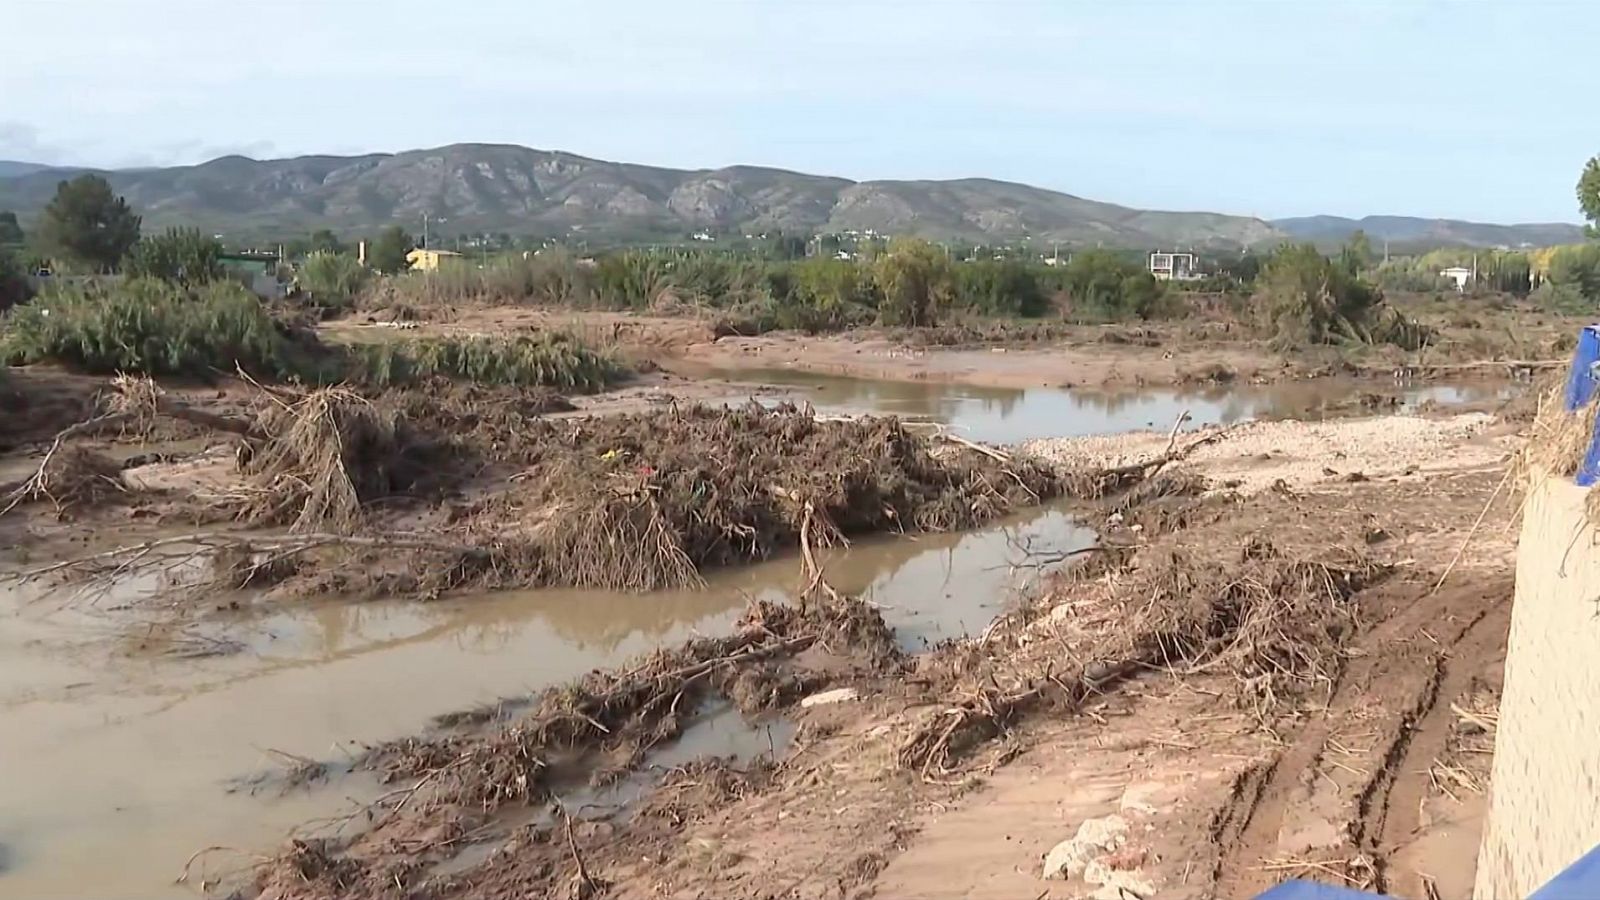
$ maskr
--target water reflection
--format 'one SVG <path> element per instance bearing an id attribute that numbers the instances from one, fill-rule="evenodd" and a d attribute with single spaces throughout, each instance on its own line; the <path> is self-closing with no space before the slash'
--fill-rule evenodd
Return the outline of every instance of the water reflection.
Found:
<path id="1" fill-rule="evenodd" d="M 1413 410 L 1425 402 L 1446 405 L 1508 399 L 1517 387 L 1501 383 L 1383 387 L 1350 379 L 1326 379 L 1258 385 L 1202 385 L 1161 388 L 1067 389 L 1043 387 L 1020 389 L 937 382 L 888 382 L 783 369 L 713 372 L 715 377 L 807 388 L 815 407 L 825 412 L 876 412 L 945 423 L 974 439 L 998 443 L 1015 443 L 1036 438 L 1079 436 L 1167 428 L 1187 409 L 1194 425 L 1230 424 L 1258 418 L 1319 419 L 1360 409 L 1354 405 L 1363 392 L 1397 397 L 1400 410 Z"/>

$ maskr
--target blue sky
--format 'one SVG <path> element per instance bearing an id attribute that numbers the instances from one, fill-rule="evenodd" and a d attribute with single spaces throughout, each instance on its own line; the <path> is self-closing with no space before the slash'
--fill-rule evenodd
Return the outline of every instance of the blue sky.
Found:
<path id="1" fill-rule="evenodd" d="M 1140 207 L 1208 210 L 1265 216 L 1390 213 L 1506 221 L 1577 221 L 1573 187 L 1584 160 L 1600 151 L 1600 117 L 1593 108 L 1600 20 L 1592 0 L 858 0 L 472 0 L 279 0 L 261 5 L 214 0 L 6 0 L 7 51 L 0 63 L 0 158 L 110 166 L 190 163 L 233 151 L 259 157 L 400 150 L 466 141 L 507 142 L 625 161 L 695 168 L 746 162 L 856 178 L 994 177 Z"/>

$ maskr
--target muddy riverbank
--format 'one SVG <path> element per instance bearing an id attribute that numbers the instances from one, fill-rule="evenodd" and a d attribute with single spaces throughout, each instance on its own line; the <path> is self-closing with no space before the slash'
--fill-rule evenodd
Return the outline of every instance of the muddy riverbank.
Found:
<path id="1" fill-rule="evenodd" d="M 1421 896 L 1428 882 L 1445 897 L 1469 882 L 1482 797 L 1459 787 L 1480 770 L 1467 720 L 1450 709 L 1493 709 L 1512 546 L 1499 528 L 1451 563 L 1496 484 L 1513 439 L 1506 428 L 1470 416 L 1405 422 L 1408 438 L 1383 449 L 1387 468 L 1359 480 L 1339 471 L 1231 484 L 1262 441 L 1309 458 L 1332 458 L 1370 433 L 1368 420 L 1341 421 L 1307 433 L 1293 422 L 1255 425 L 1231 451 L 1228 432 L 1188 440 L 1193 457 L 1170 465 L 1161 486 L 1107 506 L 1105 551 L 1043 583 L 1022 607 L 976 637 L 922 655 L 899 677 L 877 668 L 833 670 L 829 687 L 851 689 L 843 702 L 786 708 L 799 732 L 777 762 L 733 768 L 701 765 L 668 772 L 628 817 L 484 830 L 447 794 L 380 823 L 378 835 L 413 835 L 415 860 L 451 859 L 451 833 L 496 846 L 465 867 L 403 866 L 371 838 L 298 848 L 266 872 L 263 897 L 379 896 L 394 879 L 427 896 L 477 898 L 580 890 L 607 897 L 771 896 L 1074 897 L 1108 887 L 1150 896 L 1242 896 L 1294 873 Z M 471 732 L 432 766 L 448 768 L 479 753 Z M 1062 441 L 1053 450 L 1066 459 L 1105 451 Z M 506 740 L 495 725 L 482 740 Z"/>
<path id="2" fill-rule="evenodd" d="M 336 776 L 370 744 L 416 734 L 433 716 L 496 704 L 698 634 L 724 634 L 751 599 L 791 599 L 801 587 L 795 549 L 770 562 L 707 574 L 706 588 L 638 595 L 552 589 L 448 596 L 438 600 L 359 602 L 324 594 L 268 599 L 246 594 L 198 608 L 157 577 L 103 595 L 42 597 L 30 590 L 6 592 L 0 626 L 7 678 L 0 755 L 26 761 L 0 775 L 0 839 L 10 860 L 0 888 L 32 896 L 178 897 L 205 875 L 236 874 L 278 847 L 292 828 L 346 814 L 394 789 L 359 773 L 281 793 L 282 775 L 305 758 L 328 764 Z M 821 551 L 830 584 L 877 605 L 906 651 L 981 633 L 1010 605 L 1013 588 L 1038 580 L 1039 561 L 1083 550 L 1105 523 L 1078 523 L 1058 506 L 1011 515 L 973 532 L 857 539 L 850 547 Z M 938 386 L 937 393 L 899 394 L 910 384 L 776 383 L 755 392 L 732 382 L 690 381 L 690 390 L 731 389 L 726 400 L 808 400 L 829 413 L 891 412 L 943 422 L 966 437 L 989 442 L 1145 427 L 1164 432 L 1185 408 L 1202 424 L 1272 416 L 1274 400 L 1220 391 L 1126 396 L 1097 403 L 1077 393 Z M 48 507 L 29 512 L 31 539 L 11 542 L 29 555 L 7 563 L 30 565 L 147 535 L 172 534 L 177 522 L 158 523 L 141 504 L 121 504 L 114 515 L 56 518 Z M 116 460 L 143 454 L 151 466 L 204 449 L 189 431 L 174 431 L 142 450 L 137 436 L 100 435 L 90 445 Z M 1345 415 L 1360 407 L 1359 389 L 1276 406 L 1285 415 Z M 680 383 L 654 375 L 617 412 L 667 408 Z M 452 427 L 494 430 L 524 414 L 490 393 L 489 415 L 438 419 Z M 715 755 L 768 740 L 765 735 L 734 726 L 690 745 Z M 219 414 L 242 414 L 248 390 L 174 390 L 179 398 L 216 400 Z M 190 853 L 219 843 L 235 849 L 205 856 L 190 885 L 171 884 Z M 1440 399 L 1498 402 L 1491 394 L 1454 397 L 1401 395 L 1400 410 Z M 630 395 L 604 394 L 576 401 L 598 412 Z M 85 407 L 62 405 L 55 428 L 80 418 Z M 0 530 L 21 538 L 22 518 L 0 516 Z M 90 403 L 94 392 L 75 380 L 73 402 Z M 39 459 L 37 450 L 17 467 L 19 478 Z"/>

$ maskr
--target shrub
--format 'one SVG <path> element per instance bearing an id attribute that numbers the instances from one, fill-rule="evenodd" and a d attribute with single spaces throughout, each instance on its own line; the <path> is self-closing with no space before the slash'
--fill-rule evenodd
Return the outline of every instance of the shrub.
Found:
<path id="1" fill-rule="evenodd" d="M 1174 306 L 1163 285 L 1141 266 L 1107 251 L 1092 250 L 1076 254 L 1068 264 L 1063 277 L 1064 287 L 1071 299 L 1073 311 L 1081 318 L 1116 321 L 1131 318 L 1148 319 L 1169 315 Z"/>
<path id="2" fill-rule="evenodd" d="M 382 387 L 407 384 L 438 376 L 481 383 L 521 386 L 544 386 L 595 392 L 623 378 L 627 371 L 608 354 L 602 353 L 562 334 L 543 334 L 537 337 L 498 338 L 486 337 L 449 338 L 380 342 L 350 346 L 347 379 Z"/>
<path id="3" fill-rule="evenodd" d="M 1260 277 L 1254 307 L 1261 326 L 1279 346 L 1351 342 L 1367 344 L 1391 343 L 1409 350 L 1419 349 L 1431 340 L 1432 330 L 1406 319 L 1383 302 L 1383 293 L 1320 254 L 1311 244 L 1284 245 L 1269 258 Z"/>
<path id="4" fill-rule="evenodd" d="M 987 315 L 1039 316 L 1049 307 L 1049 299 L 1040 283 L 1036 270 L 1044 267 L 1031 266 L 1016 260 L 990 261 L 985 260 L 961 265 L 955 268 L 957 276 L 956 293 L 958 304 L 971 311 Z"/>
<path id="5" fill-rule="evenodd" d="M 1600 304 L 1600 244 L 1590 243 L 1558 248 L 1551 257 L 1548 280 L 1560 293 L 1569 297 L 1574 294 L 1591 307 Z"/>
<path id="6" fill-rule="evenodd" d="M 529 257 L 507 256 L 493 260 L 480 273 L 482 292 L 497 299 L 548 305 L 588 306 L 592 301 L 589 272 L 561 248 L 555 248 L 542 251 Z"/>
<path id="7" fill-rule="evenodd" d="M 231 371 L 236 367 L 276 376 L 294 374 L 291 347 L 282 329 L 253 294 L 236 283 L 220 280 L 188 290 L 156 279 L 133 279 L 118 284 L 51 288 L 30 303 L 13 308 L 5 315 L 0 354 L 11 365 L 51 361 L 71 365 L 95 373 L 127 372 L 154 375 L 207 375 L 216 370 Z"/>
<path id="8" fill-rule="evenodd" d="M 133 246 L 123 264 L 124 273 L 131 278 L 153 278 L 182 285 L 194 285 L 222 279 L 224 272 L 221 260 L 223 246 L 216 239 L 202 235 L 198 229 L 174 227 L 159 235 L 142 238 Z"/>
<path id="9" fill-rule="evenodd" d="M 23 263 L 17 254 L 7 247 L 0 247 L 0 311 L 27 300 L 32 294 L 31 286 L 25 274 Z"/>
<path id="10" fill-rule="evenodd" d="M 954 293 L 954 280 L 949 263 L 942 250 L 927 242 L 915 239 L 895 238 L 886 251 L 873 262 L 873 280 L 879 294 L 878 319 L 880 324 L 894 326 L 926 326 L 936 324 L 938 317 L 951 303 Z"/>
<path id="11" fill-rule="evenodd" d="M 299 275 L 301 286 L 308 295 L 314 305 L 330 309 L 344 309 L 350 306 L 368 281 L 370 273 L 356 258 L 342 253 L 319 251 L 311 253 L 306 259 Z"/>

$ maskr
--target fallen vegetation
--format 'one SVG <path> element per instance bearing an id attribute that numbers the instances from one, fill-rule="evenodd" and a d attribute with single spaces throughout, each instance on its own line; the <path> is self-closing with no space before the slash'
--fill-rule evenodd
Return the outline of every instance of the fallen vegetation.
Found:
<path id="1" fill-rule="evenodd" d="M 1357 631 L 1360 615 L 1349 599 L 1383 570 L 1356 552 L 1322 560 L 1283 555 L 1267 540 L 1253 540 L 1238 549 L 1238 559 L 1206 558 L 1173 550 L 1066 572 L 1031 607 L 1032 620 L 946 659 L 956 681 L 946 692 L 942 710 L 928 716 L 901 742 L 899 764 L 925 778 L 945 778 L 980 745 L 1004 732 L 1026 714 L 1041 710 L 1076 710 L 1084 700 L 1139 672 L 1223 668 L 1236 676 L 1236 700 L 1252 709 L 1263 727 L 1269 727 L 1284 703 L 1319 688 L 1330 691 L 1342 663 L 1338 648 Z"/>
<path id="2" fill-rule="evenodd" d="M 195 500 L 216 514 L 291 527 L 290 537 L 221 532 L 189 535 L 189 542 L 134 545 L 94 557 L 94 563 L 173 561 L 171 556 L 227 545 L 236 559 L 270 558 L 285 590 L 432 594 L 459 587 L 583 586 L 637 591 L 697 585 L 705 568 L 753 562 L 793 548 L 805 537 L 812 546 L 835 546 L 853 535 L 886 531 L 946 531 L 978 524 L 1060 494 L 1063 479 L 1033 461 L 964 442 L 919 436 L 893 419 L 828 420 L 798 409 L 688 407 L 597 419 L 531 420 L 512 414 L 479 418 L 472 432 L 447 435 L 413 424 L 419 406 L 434 424 L 462 421 L 411 397 L 411 414 L 338 388 L 299 393 L 266 391 L 256 420 L 223 422 L 243 437 L 236 487 L 219 490 L 223 500 Z M 394 527 L 395 516 L 420 515 L 428 531 Z M 471 492 L 478 499 L 439 505 L 440 492 Z M 224 568 L 217 583 L 237 586 L 240 574 Z M 262 571 L 255 565 L 247 581 L 259 585 Z M 1140 477 L 1133 468 L 1116 479 Z"/>
<path id="3" fill-rule="evenodd" d="M 444 454 L 442 442 L 424 436 L 409 427 L 401 416 L 343 388 L 314 391 L 292 402 L 268 402 L 256 422 L 251 439 L 241 446 L 239 469 L 248 481 L 237 499 L 239 517 L 256 524 L 287 524 L 294 533 L 321 532 L 353 534 L 365 523 L 364 506 L 379 499 L 414 488 Z"/>

